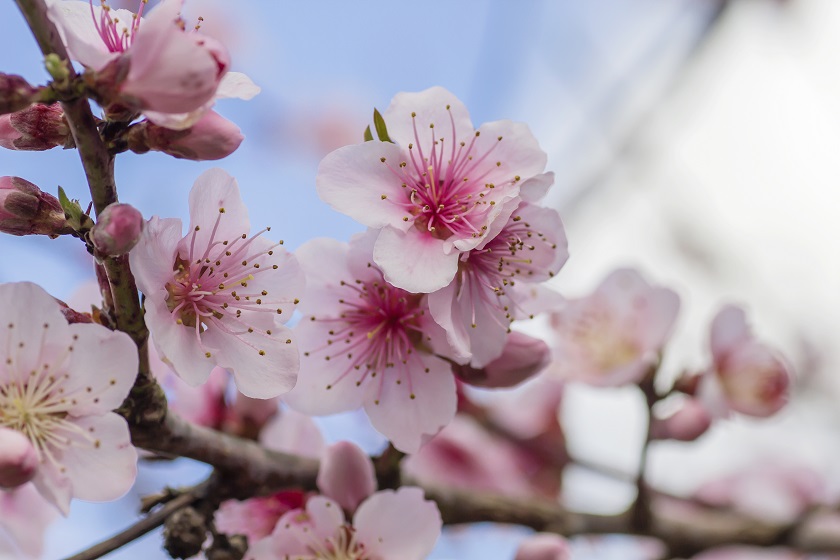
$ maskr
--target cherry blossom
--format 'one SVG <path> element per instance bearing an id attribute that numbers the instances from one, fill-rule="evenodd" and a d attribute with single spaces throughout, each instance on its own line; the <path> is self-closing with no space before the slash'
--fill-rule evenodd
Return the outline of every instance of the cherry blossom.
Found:
<path id="1" fill-rule="evenodd" d="M 390 137 L 395 143 L 371 141 L 338 149 L 324 158 L 319 167 L 316 183 L 320 197 L 333 207 L 369 227 L 380 229 L 374 251 L 374 260 L 381 268 L 387 281 L 410 292 L 432 292 L 449 284 L 457 274 L 460 253 L 479 247 L 496 221 L 504 224 L 515 208 L 505 203 L 518 197 L 521 182 L 543 172 L 547 159 L 526 125 L 507 121 L 488 122 L 475 131 L 465 106 L 451 93 L 439 86 L 417 93 L 399 93 L 383 113 Z"/>
<path id="2" fill-rule="evenodd" d="M 475 249 L 461 253 L 455 280 L 445 287 L 429 295 L 429 305 L 433 317 L 447 332 L 447 338 L 458 354 L 471 356 L 470 366 L 481 368 L 502 354 L 511 323 L 518 317 L 531 316 L 530 309 L 539 306 L 525 301 L 536 298 L 540 295 L 529 290 L 530 284 L 544 281 L 554 276 L 568 259 L 567 242 L 559 215 L 555 210 L 540 207 L 524 202 L 520 204 L 518 199 L 512 203 L 516 208 L 497 235 L 488 237 Z"/>
<path id="3" fill-rule="evenodd" d="M 72 58 L 92 70 L 106 75 L 110 72 L 116 76 L 114 87 L 116 96 L 111 100 L 130 107 L 166 113 L 186 113 L 200 108 L 214 97 L 217 89 L 229 66 L 229 57 L 226 48 L 213 39 L 196 32 L 185 32 L 186 25 L 180 17 L 183 0 L 164 0 L 144 19 L 142 15 L 147 1 L 141 0 L 136 14 L 124 9 L 113 9 L 102 0 L 101 6 L 94 6 L 93 1 L 52 0 L 48 2 L 49 15 L 58 28 Z"/>
<path id="4" fill-rule="evenodd" d="M 58 516 L 56 509 L 41 496 L 32 484 L 27 484 L 9 491 L 0 491 L 0 558 L 19 559 L 33 559 L 42 557 L 45 530 Z"/>
<path id="5" fill-rule="evenodd" d="M 297 385 L 285 398 L 290 406 L 304 413 L 317 415 L 330 414 L 364 407 L 374 427 L 404 452 L 415 452 L 426 438 L 436 433 L 453 418 L 456 407 L 455 381 L 449 364 L 429 351 L 438 339 L 444 339 L 442 332 L 430 317 L 422 294 L 413 294 L 387 284 L 379 267 L 371 259 L 375 231 L 353 238 L 349 245 L 326 239 L 311 240 L 296 252 L 308 278 L 307 291 L 301 310 L 306 316 L 295 329 L 302 349 L 301 375 Z"/>
<path id="6" fill-rule="evenodd" d="M 232 371 L 238 390 L 253 398 L 270 398 L 286 392 L 294 386 L 299 368 L 298 351 L 290 330 L 283 324 L 289 319 L 303 289 L 304 278 L 296 259 L 278 244 L 264 238 L 267 228 L 248 238 L 249 220 L 235 180 L 221 169 L 210 169 L 198 178 L 190 193 L 190 231 L 183 239 L 180 219 L 152 217 L 139 243 L 129 256 L 140 289 L 145 295 L 145 317 L 158 353 L 188 383 L 194 386 L 205 382 L 214 366 L 220 366 Z"/>
<path id="7" fill-rule="evenodd" d="M 770 416 L 779 410 L 787 403 L 792 374 L 790 367 L 782 356 L 756 340 L 750 330 L 743 310 L 731 305 L 723 308 L 714 318 L 711 327 L 711 346 L 713 365 L 701 378 L 698 390 L 699 397 L 713 411 L 719 415 L 724 415 L 730 410 L 758 417 Z"/>
<path id="8" fill-rule="evenodd" d="M 31 283 L 0 284 L 0 306 L 4 311 L 4 324 L 0 332 L 0 357 L 5 365 L 0 370 L 0 427 L 19 431 L 29 438 L 38 456 L 38 468 L 32 482 L 43 495 L 67 515 L 71 497 L 94 501 L 104 501 L 118 498 L 130 488 L 136 475 L 136 453 L 130 442 L 128 427 L 124 419 L 111 411 L 119 406 L 128 394 L 137 372 L 138 362 L 136 347 L 126 333 L 114 332 L 95 324 L 67 324 L 56 301 L 39 287 Z"/>
<path id="9" fill-rule="evenodd" d="M 610 274 L 590 296 L 570 301 L 552 316 L 552 324 L 556 333 L 555 362 L 551 370 L 564 378 L 601 386 L 614 386 L 640 381 L 658 361 L 660 352 L 671 332 L 679 309 L 679 298 L 674 292 L 666 288 L 650 286 L 634 269 L 620 269 Z"/>
<path id="10" fill-rule="evenodd" d="M 300 560 L 419 560 L 426 558 L 434 546 L 440 534 L 442 523 L 437 506 L 432 502 L 424 500 L 421 488 L 403 487 L 396 491 L 388 490 L 375 493 L 362 503 L 354 514 L 352 526 L 347 523 L 340 505 L 326 497 L 316 496 L 308 500 L 305 509 L 290 511 L 281 518 L 271 536 L 254 544 L 245 556 L 246 560 L 284 560 L 291 557 Z"/>

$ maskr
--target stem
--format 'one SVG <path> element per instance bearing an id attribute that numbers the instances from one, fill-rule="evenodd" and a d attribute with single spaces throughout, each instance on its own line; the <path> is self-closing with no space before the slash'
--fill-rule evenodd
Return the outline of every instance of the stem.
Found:
<path id="1" fill-rule="evenodd" d="M 207 485 L 206 483 L 190 489 L 168 502 L 162 507 L 121 532 L 77 554 L 67 558 L 64 560 L 94 560 L 102 557 L 135 540 L 162 525 L 170 515 L 183 508 L 190 505 L 201 497 Z"/>
<path id="2" fill-rule="evenodd" d="M 641 451 L 639 470 L 635 482 L 637 497 L 631 509 L 631 518 L 630 527 L 636 532 L 643 534 L 650 533 L 652 521 L 651 502 L 651 494 L 645 479 L 645 474 L 650 443 L 652 439 L 652 408 L 659 399 L 655 391 L 653 381 L 654 375 L 650 374 L 642 381 L 639 386 L 645 396 L 647 408 L 646 427 L 645 439 Z"/>

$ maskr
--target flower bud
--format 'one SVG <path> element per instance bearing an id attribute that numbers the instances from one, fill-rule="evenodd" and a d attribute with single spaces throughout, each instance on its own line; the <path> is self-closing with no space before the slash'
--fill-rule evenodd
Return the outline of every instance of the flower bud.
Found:
<path id="1" fill-rule="evenodd" d="M 67 224 L 64 212 L 58 200 L 53 196 L 43 192 L 33 184 L 19 177 L 3 176 L 0 180 L 0 231 L 6 233 L 19 236 L 35 234 L 43 234 L 54 238 L 71 231 Z"/>
<path id="2" fill-rule="evenodd" d="M 522 541 L 515 556 L 515 560 L 569 560 L 572 556 L 566 540 L 558 535 L 547 533 L 538 533 Z"/>
<path id="3" fill-rule="evenodd" d="M 676 413 L 664 419 L 653 418 L 652 429 L 652 439 L 670 439 L 687 442 L 695 440 L 708 430 L 712 422 L 711 414 L 701 402 L 695 399 L 687 399 Z"/>
<path id="4" fill-rule="evenodd" d="M 185 130 L 173 130 L 145 121 L 131 127 L 127 136 L 129 148 L 136 153 L 144 153 L 151 150 L 164 152 L 177 158 L 198 161 L 222 159 L 233 153 L 245 138 L 237 126 L 213 111 L 209 111 L 193 126 Z"/>
<path id="5" fill-rule="evenodd" d="M 535 375 L 547 367 L 551 360 L 551 352 L 545 341 L 514 331 L 508 335 L 502 354 L 483 368 L 474 368 L 467 365 L 452 366 L 454 372 L 462 381 L 476 386 L 497 388 L 514 386 Z"/>
<path id="6" fill-rule="evenodd" d="M 373 464 L 368 456 L 356 445 L 347 441 L 340 441 L 327 448 L 321 462 L 316 482 L 322 493 L 338 502 L 341 507 L 349 511 L 355 511 L 359 504 L 376 491 L 377 487 L 377 482 Z"/>
<path id="7" fill-rule="evenodd" d="M 13 488 L 26 483 L 34 477 L 38 464 L 37 454 L 29 439 L 20 432 L 6 428 L 0 428 L 0 488 Z"/>
<path id="8" fill-rule="evenodd" d="M 14 113 L 0 116 L 0 147 L 15 150 L 42 151 L 58 146 L 73 147 L 73 140 L 62 109 L 60 104 L 56 103 L 51 105 L 35 104 Z"/>
<path id="9" fill-rule="evenodd" d="M 5 114 L 12 113 L 24 109 L 30 105 L 37 97 L 39 90 L 28 83 L 25 79 L 18 75 L 13 75 L 0 73 L 0 114 Z"/>
<path id="10" fill-rule="evenodd" d="M 105 208 L 98 218 L 96 225 L 92 228 L 90 236 L 94 246 L 100 253 L 110 256 L 118 256 L 128 253 L 139 241 L 145 223 L 141 213 L 130 205 L 121 203 L 114 203 Z"/>

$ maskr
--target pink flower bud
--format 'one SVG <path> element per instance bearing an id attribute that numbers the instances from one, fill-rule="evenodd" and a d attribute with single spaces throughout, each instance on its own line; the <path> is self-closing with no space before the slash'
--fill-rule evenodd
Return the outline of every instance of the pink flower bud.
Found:
<path id="1" fill-rule="evenodd" d="M 0 116 L 0 147 L 15 150 L 42 151 L 59 146 L 70 147 L 74 145 L 71 133 L 65 119 L 63 109 L 56 103 L 51 105 L 35 104 L 15 113 Z"/>
<path id="2" fill-rule="evenodd" d="M 0 428 L 0 488 L 13 488 L 26 483 L 34 477 L 38 464 L 38 458 L 36 452 L 29 439 L 20 432 L 5 428 Z"/>
<path id="3" fill-rule="evenodd" d="M 551 352 L 547 344 L 542 340 L 514 331 L 508 335 L 502 354 L 483 368 L 473 368 L 468 365 L 454 366 L 454 372 L 462 381 L 476 386 L 497 388 L 514 386 L 535 375 L 547 367 L 551 361 Z"/>
<path id="4" fill-rule="evenodd" d="M 695 399 L 687 399 L 676 413 L 664 419 L 654 418 L 652 422 L 652 439 L 671 439 L 679 441 L 694 441 L 707 431 L 712 421 L 711 415 L 705 406 L 699 401 Z"/>
<path id="5" fill-rule="evenodd" d="M 571 557 L 569 547 L 565 539 L 556 534 L 544 533 L 538 533 L 524 540 L 520 545 L 518 549 L 514 560 L 569 560 Z"/>
<path id="6" fill-rule="evenodd" d="M 27 108 L 37 97 L 38 89 L 30 85 L 25 79 L 18 75 L 13 75 L 0 73 L 0 114 L 5 114 L 12 113 Z"/>
<path id="7" fill-rule="evenodd" d="M 359 504 L 376 491 L 377 483 L 373 465 L 369 457 L 356 445 L 347 441 L 340 441 L 326 449 L 321 462 L 317 479 L 317 484 L 322 493 L 336 501 L 345 509 L 349 511 L 355 511 Z"/>
<path id="8" fill-rule="evenodd" d="M 208 111 L 194 126 L 185 130 L 174 130 L 160 126 L 148 121 L 142 122 L 130 128 L 128 136 L 129 148 L 138 154 L 151 150 L 164 152 L 177 158 L 198 161 L 223 159 L 235 151 L 244 139 L 239 128 L 233 123 L 213 111 Z"/>
<path id="9" fill-rule="evenodd" d="M 139 241 L 145 223 L 141 213 L 129 204 L 115 203 L 110 205 L 99 215 L 97 224 L 93 228 L 91 232 L 91 239 L 95 248 L 100 252 L 109 256 L 118 256 L 128 253 Z"/>
<path id="10" fill-rule="evenodd" d="M 19 236 L 35 234 L 47 235 L 53 238 L 71 231 L 67 225 L 64 212 L 56 198 L 40 190 L 37 186 L 19 177 L 3 176 L 0 180 L 0 231 L 6 233 Z"/>

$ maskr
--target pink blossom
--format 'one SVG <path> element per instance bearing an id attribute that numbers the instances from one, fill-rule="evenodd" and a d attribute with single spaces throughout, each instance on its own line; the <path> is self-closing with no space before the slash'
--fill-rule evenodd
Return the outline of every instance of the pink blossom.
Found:
<path id="1" fill-rule="evenodd" d="M 440 485 L 456 488 L 496 492 L 512 496 L 527 497 L 532 495 L 528 474 L 518 462 L 517 451 L 512 445 L 492 436 L 469 417 L 460 414 L 435 437 L 417 452 L 404 460 L 403 465 L 406 473 L 425 484 Z"/>
<path id="2" fill-rule="evenodd" d="M 67 324 L 55 300 L 39 287 L 31 283 L 0 284 L 0 309 L 4 309 L 4 324 L 0 332 L 0 357 L 6 366 L 0 370 L 0 426 L 24 433 L 30 440 L 38 455 L 38 468 L 33 481 L 41 494 L 66 514 L 72 497 L 95 501 L 115 500 L 129 489 L 136 475 L 136 453 L 130 442 L 128 427 L 124 419 L 111 411 L 120 405 L 129 392 L 137 372 L 138 360 L 135 345 L 125 333 L 111 331 L 96 324 Z"/>
<path id="3" fill-rule="evenodd" d="M 653 417 L 651 428 L 651 439 L 671 439 L 679 441 L 694 441 L 706 432 L 712 424 L 712 417 L 706 406 L 696 399 L 688 397 L 674 413 L 665 418 Z"/>
<path id="4" fill-rule="evenodd" d="M 392 286 L 385 281 L 382 271 L 373 262 L 370 254 L 376 232 L 369 232 L 353 239 L 349 245 L 326 239 L 312 240 L 298 250 L 298 257 L 307 275 L 307 293 L 301 310 L 306 316 L 296 328 L 302 351 L 301 375 L 297 385 L 286 399 L 290 406 L 304 413 L 317 415 L 330 414 L 364 407 L 374 427 L 393 442 L 398 449 L 407 452 L 416 452 L 425 439 L 435 434 L 453 418 L 456 407 L 456 393 L 454 377 L 448 363 L 429 352 L 434 333 L 441 332 L 429 316 L 423 297 Z"/>
<path id="5" fill-rule="evenodd" d="M 728 409 L 754 416 L 765 417 L 774 414 L 787 403 L 792 370 L 782 356 L 756 340 L 747 324 L 744 311 L 734 306 L 726 306 L 714 317 L 711 328 L 711 347 L 714 365 L 701 377 L 698 395 L 710 408 L 720 414 L 725 414 Z"/>
<path id="6" fill-rule="evenodd" d="M 788 523 L 795 520 L 811 507 L 822 502 L 826 494 L 826 483 L 821 475 L 809 468 L 763 462 L 744 470 L 702 485 L 695 493 L 695 497 L 703 502 L 719 507 L 727 507 L 746 515 L 776 523 Z"/>
<path id="7" fill-rule="evenodd" d="M 565 539 L 558 535 L 549 533 L 538 533 L 523 540 L 518 549 L 514 560 L 570 560 L 571 556 L 571 552 L 568 544 Z"/>
<path id="8" fill-rule="evenodd" d="M 510 203 L 516 208 L 507 220 L 498 224 L 500 231 L 496 235 L 490 234 L 477 248 L 461 253 L 455 280 L 445 287 L 429 295 L 429 305 L 434 320 L 446 330 L 448 339 L 458 354 L 471 356 L 470 365 L 481 368 L 502 354 L 510 324 L 517 318 L 532 316 L 524 302 L 536 296 L 527 291 L 531 284 L 541 282 L 555 275 L 568 258 L 567 242 L 559 214 L 553 209 L 539 207 L 516 199 Z"/>
<path id="9" fill-rule="evenodd" d="M 383 114 L 390 137 L 395 143 L 372 141 L 341 148 L 331 153 L 321 162 L 316 181 L 319 194 L 325 202 L 369 227 L 380 229 L 374 251 L 374 259 L 390 283 L 411 292 L 432 292 L 449 284 L 457 273 L 460 253 L 479 247 L 497 220 L 504 225 L 514 208 L 505 203 L 518 197 L 521 182 L 543 172 L 547 158 L 525 124 L 506 121 L 488 123 L 475 130 L 465 107 L 454 95 L 439 86 L 417 93 L 399 93 Z"/>
<path id="10" fill-rule="evenodd" d="M 36 451 L 28 437 L 22 433 L 11 429 L 0 427 L 0 488 L 15 488 L 28 482 L 35 476 L 38 465 L 38 456 Z"/>
<path id="11" fill-rule="evenodd" d="M 551 317 L 556 337 L 555 360 L 553 371 L 565 378 L 600 386 L 614 386 L 639 382 L 658 361 L 658 357 L 673 328 L 679 307 L 679 298 L 674 292 L 666 288 L 650 286 L 634 269 L 619 269 L 610 274 L 590 296 L 570 301 Z"/>
<path id="12" fill-rule="evenodd" d="M 112 9 L 103 1 L 101 7 L 89 2 L 70 0 L 49 0 L 49 15 L 58 28 L 72 58 L 104 77 L 113 75 L 112 84 L 97 83 L 98 89 L 113 101 L 136 109 L 170 113 L 184 113 L 198 109 L 212 99 L 229 66 L 229 56 L 226 49 L 214 39 L 194 31 L 186 32 L 186 24 L 179 18 L 183 0 L 163 0 L 146 19 L 142 15 L 146 2 L 141 0 L 137 14 L 121 9 Z"/>
<path id="13" fill-rule="evenodd" d="M 355 511 L 360 504 L 377 490 L 377 481 L 373 463 L 368 456 L 356 445 L 348 441 L 340 441 L 326 448 L 320 464 L 317 479 L 317 486 L 324 495 L 334 500 L 344 509 L 348 511 Z"/>
<path id="14" fill-rule="evenodd" d="M 152 217 L 138 245 L 130 254 L 130 262 L 140 289 L 145 295 L 145 318 L 158 352 L 188 384 L 197 385 L 206 381 L 213 367 L 220 366 L 232 371 L 238 390 L 253 398 L 271 398 L 290 390 L 295 383 L 299 367 L 298 351 L 290 330 L 284 326 L 298 301 L 295 296 L 302 293 L 304 278 L 295 258 L 281 247 L 263 237 L 268 228 L 248 238 L 249 220 L 235 180 L 221 169 L 212 169 L 200 175 L 190 193 L 190 231 L 183 239 L 181 220 Z"/>
<path id="15" fill-rule="evenodd" d="M 491 361 L 482 368 L 475 368 L 468 365 L 454 365 L 453 370 L 460 380 L 475 386 L 500 388 L 513 387 L 544 370 L 551 363 L 551 351 L 545 341 L 514 331 L 509 334 L 504 342 L 501 355 Z"/>
<path id="16" fill-rule="evenodd" d="M 283 560 L 292 557 L 298 560 L 361 560 L 375 558 L 379 560 L 422 560 L 431 552 L 440 534 L 442 523 L 436 503 L 424 500 L 422 489 L 404 486 L 396 491 L 389 490 L 376 493 L 363 502 L 355 512 L 352 525 L 347 523 L 341 508 L 336 502 L 321 496 L 310 498 L 305 508 L 289 512 L 281 518 L 271 536 L 254 544 L 245 556 L 246 560 Z"/>
<path id="17" fill-rule="evenodd" d="M 45 531 L 49 524 L 53 522 L 58 515 L 57 510 L 41 496 L 32 484 L 27 484 L 10 491 L 0 491 L 0 558 L 32 559 L 41 557 L 43 549 Z"/>

